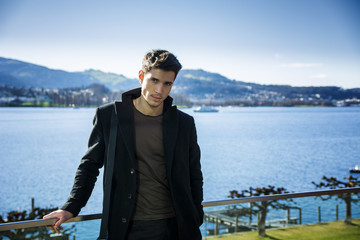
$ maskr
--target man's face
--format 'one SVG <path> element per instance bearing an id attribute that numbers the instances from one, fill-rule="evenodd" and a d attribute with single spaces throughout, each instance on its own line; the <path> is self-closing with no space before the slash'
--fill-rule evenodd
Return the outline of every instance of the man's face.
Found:
<path id="1" fill-rule="evenodd" d="M 139 75 L 141 86 L 142 84 L 141 92 L 142 96 L 150 107 L 153 108 L 161 107 L 163 105 L 163 101 L 166 99 L 170 92 L 175 78 L 175 73 L 172 71 L 166 71 L 159 69 L 153 69 L 143 75 L 142 70 Z"/>

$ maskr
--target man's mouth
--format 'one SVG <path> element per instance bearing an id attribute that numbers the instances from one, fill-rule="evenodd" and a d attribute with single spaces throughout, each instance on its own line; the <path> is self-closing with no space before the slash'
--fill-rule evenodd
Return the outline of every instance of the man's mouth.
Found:
<path id="1" fill-rule="evenodd" d="M 156 101 L 160 101 L 162 99 L 161 96 L 156 96 L 152 95 L 151 97 Z"/>

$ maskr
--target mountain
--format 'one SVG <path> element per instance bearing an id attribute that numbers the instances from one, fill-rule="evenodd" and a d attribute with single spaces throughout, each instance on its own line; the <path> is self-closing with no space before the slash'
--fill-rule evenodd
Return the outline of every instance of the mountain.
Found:
<path id="1" fill-rule="evenodd" d="M 66 88 L 88 86 L 95 83 L 102 84 L 113 91 L 126 90 L 141 86 L 137 79 L 128 78 L 121 74 L 107 73 L 97 70 L 92 69 L 81 72 L 68 72 L 60 70 L 54 70 L 41 66 L 12 59 L 0 58 L 0 84 L 17 87 L 34 87 L 55 89 L 60 88 Z M 242 93 L 251 91 L 251 84 L 228 79 L 220 74 L 207 72 L 203 70 L 185 70 L 180 71 L 174 86 L 174 93 L 192 96 L 198 98 L 203 98 L 209 95 L 222 98 L 227 96 L 238 95 Z"/>
<path id="2" fill-rule="evenodd" d="M 174 91 L 175 93 L 187 95 L 197 99 L 227 100 L 232 99 L 240 99 L 243 101 L 283 101 L 287 99 L 310 99 L 329 100 L 356 99 L 360 99 L 360 88 L 346 89 L 334 86 L 314 87 L 294 87 L 287 85 L 264 85 L 234 80 L 231 80 L 217 73 L 212 73 L 200 69 L 198 70 L 181 70 L 177 78 L 174 87 Z"/>
<path id="3" fill-rule="evenodd" d="M 133 88 L 139 86 L 139 82 L 135 79 L 126 78 L 125 76 L 112 73 L 105 73 L 101 71 L 92 69 L 82 72 L 68 72 L 61 70 L 56 70 L 33 64 L 16 60 L 4 58 L 0 57 L 0 84 L 18 87 L 35 87 L 55 89 L 60 88 L 67 88 L 88 86 L 95 83 L 100 83 L 112 90 L 121 90 Z"/>
<path id="4" fill-rule="evenodd" d="M 184 94 L 196 97 L 204 98 L 210 95 L 216 98 L 226 98 L 231 97 L 237 95 L 244 95 L 248 93 L 252 93 L 252 86 L 258 85 L 239 81 L 231 80 L 217 73 L 213 73 L 205 71 L 201 69 L 195 70 L 185 70 L 180 71 L 175 83 L 174 88 L 174 92 L 180 94 Z"/>
<path id="5" fill-rule="evenodd" d="M 120 75 L 113 73 L 106 73 L 99 70 L 90 69 L 83 72 L 81 73 L 85 75 L 85 76 L 89 76 L 95 78 L 100 83 L 104 85 L 113 91 L 116 91 L 130 89 L 138 87 L 140 87 L 140 82 L 136 79 L 126 78 L 125 76 L 120 74 Z"/>
<path id="6" fill-rule="evenodd" d="M 208 104 L 239 104 L 237 105 L 267 104 L 292 102 L 296 102 L 300 104 L 317 101 L 327 102 L 331 102 L 335 100 L 356 99 L 360 99 L 360 88 L 352 89 L 344 89 L 335 86 L 315 87 L 294 87 L 286 85 L 264 85 L 234 80 L 231 80 L 217 73 L 208 72 L 201 69 L 193 70 L 189 69 L 185 69 L 180 71 L 175 82 L 172 93 L 181 96 L 186 96 L 196 102 Z M 0 58 L 0 85 L 30 88 L 28 87 L 58 89 L 62 88 L 85 87 L 95 84 L 101 84 L 113 91 L 124 91 L 140 86 L 137 79 L 128 78 L 121 74 L 107 73 L 97 70 L 92 69 L 81 72 L 68 72 L 60 70 L 56 70 L 33 64 L 11 59 Z"/>
<path id="7" fill-rule="evenodd" d="M 0 84 L 4 85 L 8 85 L 16 87 L 28 87 L 55 88 L 63 88 L 76 87 L 87 86 L 93 83 L 97 83 L 99 81 L 90 75 L 85 75 L 81 73 L 72 73 L 60 70 L 55 70 L 51 69 L 41 66 L 12 59 L 0 58 Z"/>

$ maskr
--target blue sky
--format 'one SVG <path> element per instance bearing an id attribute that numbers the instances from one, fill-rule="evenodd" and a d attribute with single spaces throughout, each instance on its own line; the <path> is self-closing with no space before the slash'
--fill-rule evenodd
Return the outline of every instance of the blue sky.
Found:
<path id="1" fill-rule="evenodd" d="M 128 77 L 136 77 L 138 71 L 141 67 L 141 58 L 147 51 L 157 48 L 167 49 L 175 53 L 186 69 L 203 69 L 207 71 L 219 73 L 231 79 L 264 84 L 286 84 L 296 86 L 326 86 L 330 85 L 348 88 L 360 87 L 360 1 L 354 0 L 220 0 L 147 1 L 68 0 L 0 0 L 0 56 L 31 62 L 52 68 L 70 71 L 82 71 L 90 68 L 122 74 Z"/>

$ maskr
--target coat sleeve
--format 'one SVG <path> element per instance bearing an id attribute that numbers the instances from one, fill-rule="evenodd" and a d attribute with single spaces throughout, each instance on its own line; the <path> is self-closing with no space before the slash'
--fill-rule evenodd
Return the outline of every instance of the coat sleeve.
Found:
<path id="1" fill-rule="evenodd" d="M 203 178 L 201 169 L 200 156 L 200 150 L 199 146 L 197 142 L 197 136 L 196 129 L 194 121 L 194 119 L 192 119 L 191 135 L 190 148 L 190 177 L 191 191 L 193 198 L 194 203 L 198 212 L 201 223 L 199 224 L 202 224 L 204 214 L 203 209 L 202 203 L 203 199 Z"/>
<path id="2" fill-rule="evenodd" d="M 88 144 L 88 149 L 86 153 L 81 160 L 81 162 L 76 172 L 74 183 L 69 197 L 67 201 L 61 209 L 66 210 L 72 213 L 76 216 L 80 213 L 81 208 L 85 206 L 91 194 L 98 176 L 99 174 L 99 169 L 103 166 L 104 160 L 104 154 L 105 146 L 103 133 L 99 115 L 99 109 L 97 109 L 96 114 L 94 118 L 93 125 L 93 129 L 90 136 Z"/>

